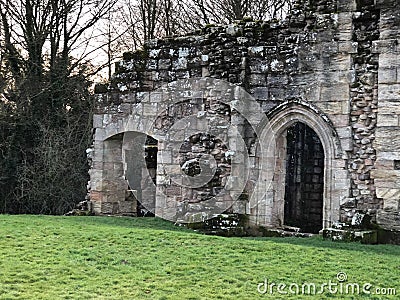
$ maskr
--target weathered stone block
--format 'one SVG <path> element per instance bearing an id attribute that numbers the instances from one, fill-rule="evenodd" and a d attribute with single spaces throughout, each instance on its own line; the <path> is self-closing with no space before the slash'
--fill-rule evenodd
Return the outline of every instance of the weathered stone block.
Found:
<path id="1" fill-rule="evenodd" d="M 339 12 L 343 11 L 344 12 L 351 12 L 356 10 L 356 1 L 352 0 L 339 0 L 337 4 L 337 8 Z M 347 18 L 347 22 L 349 21 Z M 345 21 L 344 23 L 346 23 Z"/>
<path id="2" fill-rule="evenodd" d="M 128 215 L 136 214 L 137 210 L 137 202 L 135 201 L 120 201 L 119 204 L 119 213 L 124 214 L 130 214 Z"/>
<path id="3" fill-rule="evenodd" d="M 182 70 L 187 69 L 187 59 L 183 57 L 182 57 L 173 61 L 172 66 L 172 70 Z"/>
<path id="4" fill-rule="evenodd" d="M 103 126 L 103 115 L 99 115 L 95 114 L 94 116 L 93 114 L 93 128 L 102 128 Z"/>
<path id="5" fill-rule="evenodd" d="M 96 128 L 94 135 L 94 140 L 97 141 L 102 141 L 107 137 L 106 132 L 106 130 L 101 128 Z"/>
<path id="6" fill-rule="evenodd" d="M 383 188 L 377 187 L 376 190 L 376 194 L 377 198 L 388 199 L 400 199 L 400 188 Z"/>
<path id="7" fill-rule="evenodd" d="M 400 100 L 395 100 L 397 99 L 391 100 L 382 100 L 380 99 L 378 103 L 378 110 L 380 115 L 400 115 L 400 111 L 399 108 L 400 104 Z"/>
<path id="8" fill-rule="evenodd" d="M 100 213 L 103 214 L 109 215 L 118 213 L 118 204 L 113 202 L 101 202 L 101 209 Z"/>
<path id="9" fill-rule="evenodd" d="M 335 85 L 326 86 L 322 86 L 321 89 L 320 101 L 348 101 L 350 94 L 349 85 L 347 84 L 333 84 Z"/>
<path id="10" fill-rule="evenodd" d="M 387 210 L 391 210 L 398 211 L 399 209 L 399 207 L 400 199 L 395 199 L 391 198 L 389 199 L 385 199 L 383 202 L 383 209 L 387 211 Z"/>
<path id="11" fill-rule="evenodd" d="M 376 244 L 378 241 L 377 231 L 373 230 L 367 230 L 361 231 L 350 229 L 345 229 L 347 230 L 341 229 L 327 228 L 322 231 L 323 239 L 329 239 L 334 241 L 353 242 L 358 241 L 364 244 Z"/>
<path id="12" fill-rule="evenodd" d="M 265 74 L 269 69 L 269 65 L 267 61 L 265 60 L 258 59 L 254 59 L 249 61 L 248 66 L 250 70 L 251 73 L 257 74 L 257 73 L 261 74 Z"/>
<path id="13" fill-rule="evenodd" d="M 155 116 L 159 113 L 157 103 L 143 103 L 143 116 Z"/>
<path id="14" fill-rule="evenodd" d="M 344 115 L 340 114 L 338 115 L 329 115 L 330 119 L 336 128 L 337 127 L 341 127 L 348 126 L 350 121 L 350 119 L 349 115 Z"/>
<path id="15" fill-rule="evenodd" d="M 263 57 L 264 55 L 264 47 L 262 46 L 257 46 L 253 47 L 249 47 L 248 52 L 249 50 L 249 55 L 252 57 Z"/>
<path id="16" fill-rule="evenodd" d="M 169 59 L 160 59 L 158 62 L 158 68 L 161 70 L 166 70 L 170 69 L 171 65 L 171 60 Z"/>
<path id="17" fill-rule="evenodd" d="M 379 63 L 381 68 L 387 68 L 398 67 L 400 66 L 399 63 L 397 54 L 393 53 L 389 53 L 388 52 L 384 53 L 380 53 L 379 58 Z"/>
<path id="18" fill-rule="evenodd" d="M 378 96 L 380 100 L 395 100 L 400 99 L 400 84 L 380 84 L 378 92 Z"/>
<path id="19" fill-rule="evenodd" d="M 341 101 L 326 101 L 322 102 L 316 102 L 315 105 L 322 111 L 327 114 L 332 115 L 337 115 L 342 114 L 342 105 Z"/>
<path id="20" fill-rule="evenodd" d="M 257 86 L 265 86 L 266 84 L 266 76 L 263 74 L 251 74 L 249 77 L 249 81 L 250 85 Z"/>
<path id="21" fill-rule="evenodd" d="M 378 82 L 381 84 L 390 84 L 397 83 L 397 69 L 399 68 L 393 67 L 390 67 L 386 68 L 381 68 L 378 73 Z"/>
<path id="22" fill-rule="evenodd" d="M 99 191 L 92 190 L 91 192 L 90 190 L 90 200 L 94 202 L 98 202 L 98 203 L 102 201 L 103 197 L 103 193 Z"/>
<path id="23" fill-rule="evenodd" d="M 375 148 L 379 151 L 386 151 L 389 149 L 398 150 L 396 151 L 400 150 L 400 132 L 399 127 L 380 127 L 377 131 L 376 133 L 376 137 L 374 143 Z"/>
<path id="24" fill-rule="evenodd" d="M 378 117 L 377 122 L 377 126 L 382 127 L 393 127 L 399 126 L 399 115 L 389 115 L 379 114 Z M 399 108 L 400 110 L 400 105 Z M 400 111 L 399 112 L 400 114 Z"/>
<path id="25" fill-rule="evenodd" d="M 400 231 L 400 215 L 398 209 L 396 210 L 387 210 L 381 209 L 383 210 L 378 210 L 376 220 L 377 218 L 377 223 L 385 229 L 392 230 Z"/>

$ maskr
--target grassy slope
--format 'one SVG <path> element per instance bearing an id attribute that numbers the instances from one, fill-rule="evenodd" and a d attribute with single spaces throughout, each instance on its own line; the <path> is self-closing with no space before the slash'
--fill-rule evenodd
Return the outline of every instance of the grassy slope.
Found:
<path id="1" fill-rule="evenodd" d="M 363 245 L 352 243 L 333 243 L 316 238 L 308 239 L 278 238 L 253 239 L 206 236 L 176 227 L 165 221 L 154 219 L 95 217 L 4 216 L 0 217 L 0 299 L 259 299 L 278 299 L 280 294 L 260 295 L 257 291 L 257 284 L 267 279 L 271 282 L 295 283 L 312 282 L 320 284 L 331 280 L 335 282 L 337 272 L 347 272 L 348 281 L 362 284 L 369 282 L 375 287 L 394 287 L 400 294 L 400 247 L 387 245 Z M 345 296 L 325 293 L 314 297 L 304 295 L 304 299 L 345 298 Z M 387 299 L 371 295 L 367 299 Z M 302 297 L 293 295 L 294 300 Z"/>

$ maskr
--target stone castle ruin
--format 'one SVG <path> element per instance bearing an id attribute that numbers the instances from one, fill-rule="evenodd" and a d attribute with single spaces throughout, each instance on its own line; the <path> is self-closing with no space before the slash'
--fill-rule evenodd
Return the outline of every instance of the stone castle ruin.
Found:
<path id="1" fill-rule="evenodd" d="M 247 19 L 225 26 L 210 25 L 190 35 L 148 41 L 143 51 L 124 54 L 124 59 L 117 64 L 112 82 L 106 86 L 97 86 L 97 111 L 94 117 L 94 142 L 91 160 L 89 192 L 92 211 L 96 214 L 141 215 L 152 214 L 178 222 L 200 222 L 220 213 L 243 214 L 251 225 L 271 228 L 296 227 L 305 232 L 315 232 L 342 224 L 354 225 L 363 216 L 368 216 L 373 224 L 392 232 L 400 231 L 400 50 L 400 3 L 396 0 L 299 0 L 285 21 L 260 22 Z"/>

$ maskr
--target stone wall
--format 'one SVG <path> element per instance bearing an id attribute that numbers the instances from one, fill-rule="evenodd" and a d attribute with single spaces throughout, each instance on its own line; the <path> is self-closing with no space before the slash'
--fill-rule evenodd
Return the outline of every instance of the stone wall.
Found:
<path id="1" fill-rule="evenodd" d="M 371 51 L 379 57 L 378 67 L 377 113 L 377 120 L 375 136 L 373 143 L 373 147 L 376 151 L 376 158 L 375 169 L 371 172 L 376 190 L 376 195 L 382 202 L 377 215 L 377 222 L 387 229 L 396 230 L 400 230 L 400 209 L 399 205 L 400 199 L 400 170 L 399 166 L 400 154 L 400 77 L 399 69 L 400 65 L 399 39 L 400 25 L 400 6 L 398 1 L 377 1 L 376 5 L 380 12 L 381 16 L 379 25 L 380 37 L 378 41 L 373 42 Z"/>
<path id="2" fill-rule="evenodd" d="M 377 120 L 378 86 L 378 55 L 372 51 L 372 44 L 378 40 L 380 35 L 379 29 L 380 11 L 374 6 L 373 1 L 359 1 L 357 4 L 357 11 L 353 15 L 353 39 L 358 51 L 351 55 L 352 63 L 352 78 L 350 86 L 350 122 L 353 133 L 353 150 L 350 154 L 349 165 L 349 169 L 352 179 L 352 197 L 346 205 L 345 209 L 346 213 L 351 212 L 350 217 L 354 212 L 354 208 L 368 212 L 372 215 L 376 215 L 376 210 L 380 208 L 381 203 L 376 197 L 373 178 L 371 178 L 371 172 L 374 168 L 376 157 L 376 152 L 372 145 L 375 138 L 375 133 Z"/>
<path id="3" fill-rule="evenodd" d="M 297 121 L 303 122 L 314 130 L 321 140 L 325 152 L 324 191 L 324 228 L 335 222 L 350 222 L 356 212 L 369 213 L 372 219 L 388 229 L 399 229 L 400 169 L 400 146 L 399 71 L 398 41 L 400 9 L 396 1 L 344 0 L 327 1 L 303 0 L 295 5 L 291 15 L 282 22 L 264 22 L 245 20 L 225 26 L 210 25 L 190 35 L 149 41 L 143 51 L 124 54 L 124 59 L 116 65 L 115 76 L 108 87 L 98 86 L 98 109 L 94 119 L 95 128 L 93 162 L 91 173 L 90 196 L 96 213 L 135 213 L 123 189 L 124 175 L 120 173 L 121 165 L 126 165 L 121 154 L 116 155 L 112 166 L 106 163 L 113 136 L 129 131 L 145 133 L 159 139 L 158 161 L 166 162 L 176 160 L 188 177 L 198 166 L 198 153 L 206 153 L 215 157 L 219 171 L 206 186 L 193 189 L 171 185 L 163 174 L 163 166 L 157 169 L 157 186 L 145 194 L 154 200 L 157 193 L 165 193 L 175 201 L 168 208 L 169 214 L 178 215 L 190 206 L 216 195 L 226 177 L 234 176 L 224 155 L 231 150 L 224 146 L 230 139 L 222 140 L 207 132 L 198 134 L 217 117 L 225 120 L 226 124 L 234 124 L 243 138 L 253 171 L 246 185 L 242 198 L 257 198 L 257 206 L 251 206 L 251 199 L 235 211 L 247 214 L 254 223 L 269 226 L 282 226 L 285 173 L 286 130 Z M 235 110 L 234 101 L 221 104 L 223 96 L 236 100 L 232 93 L 213 87 L 206 96 L 190 92 L 185 96 L 186 102 L 169 107 L 163 106 L 164 94 L 156 92 L 166 84 L 190 78 L 215 78 L 229 83 L 228 90 L 240 86 L 254 98 L 262 113 L 270 119 L 276 140 L 275 149 L 263 153 L 259 146 L 260 138 L 249 124 L 261 119 L 249 120 Z M 164 146 L 163 137 L 183 119 L 190 116 L 196 116 L 196 128 L 188 135 L 184 146 L 176 157 Z M 259 178 L 270 178 L 272 186 L 257 185 Z M 154 119 L 154 128 L 146 132 L 147 121 Z M 144 184 L 138 184 L 134 190 L 144 190 Z M 261 162 L 263 155 L 274 163 Z M 114 175 L 118 188 L 109 182 Z M 148 176 L 143 168 L 141 183 Z M 124 148 L 124 137 L 118 147 Z M 167 203 L 159 203 L 159 207 L 164 207 Z M 189 86 L 200 92 L 199 87 Z"/>

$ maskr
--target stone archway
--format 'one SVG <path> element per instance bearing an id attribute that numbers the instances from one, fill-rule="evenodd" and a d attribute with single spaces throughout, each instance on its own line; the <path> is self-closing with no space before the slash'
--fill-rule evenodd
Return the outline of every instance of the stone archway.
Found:
<path id="1" fill-rule="evenodd" d="M 91 183 L 91 188 L 90 193 L 92 209 L 95 213 L 100 214 L 140 216 L 153 216 L 155 208 L 157 161 L 158 141 L 152 137 L 141 132 L 135 131 L 128 131 L 116 132 L 114 127 L 110 127 L 111 130 L 100 131 L 101 134 L 96 133 L 104 140 L 95 140 L 95 153 L 91 170 L 90 169 Z"/>
<path id="2" fill-rule="evenodd" d="M 143 134 L 151 136 L 158 140 L 156 183 L 149 181 L 155 189 L 156 198 L 154 211 L 157 216 L 173 221 L 192 222 L 194 216 L 203 219 L 225 211 L 231 206 L 233 212 L 246 213 L 247 195 L 244 191 L 247 179 L 252 180 L 247 162 L 248 156 L 246 145 L 247 137 L 242 131 L 245 125 L 250 127 L 249 132 L 256 131 L 259 125 L 265 122 L 266 117 L 260 106 L 251 95 L 237 85 L 213 78 L 195 78 L 168 83 L 154 92 L 142 94 L 140 102 L 129 104 L 129 110 L 117 114 L 112 112 L 94 116 L 95 138 L 93 156 L 96 163 L 91 172 L 91 190 L 90 195 L 94 213 L 103 213 L 104 205 L 102 183 L 104 179 L 103 164 L 105 151 L 104 144 L 110 137 L 123 133 L 123 151 L 130 150 L 134 153 L 140 153 L 136 146 L 145 142 L 142 140 Z M 232 156 L 234 168 L 228 173 L 226 166 L 221 166 L 225 169 L 216 169 L 217 176 L 204 172 L 206 176 L 200 176 L 191 181 L 191 177 L 182 170 L 185 162 L 195 158 L 199 159 L 199 152 L 213 157 L 210 159 L 198 160 L 205 166 L 214 161 L 229 162 Z M 198 145 L 190 139 L 200 133 L 205 133 Z M 179 148 L 188 140 L 192 145 L 190 151 Z M 139 168 L 137 168 L 131 178 L 140 178 Z M 135 182 L 129 187 L 133 190 L 138 190 L 139 184 Z M 230 152 L 221 150 L 225 144 L 229 146 Z M 189 153 L 185 157 L 178 154 L 180 150 Z M 92 188 L 95 182 L 99 182 L 98 187 Z M 109 213 L 118 212 L 117 207 Z M 207 140 L 212 137 L 212 144 Z M 115 196 L 112 200 L 117 201 Z"/>
<path id="3" fill-rule="evenodd" d="M 299 100 L 284 102 L 268 114 L 269 122 L 261 137 L 260 141 L 272 141 L 263 153 L 259 153 L 260 157 L 261 183 L 256 189 L 256 202 L 252 202 L 251 216 L 250 220 L 259 225 L 276 228 L 284 226 L 285 222 L 284 218 L 286 170 L 287 150 L 287 129 L 299 122 L 306 125 L 315 132 L 322 144 L 324 157 L 323 184 L 323 195 L 322 228 L 327 228 L 340 219 L 340 203 L 349 196 L 350 182 L 345 166 L 345 162 L 341 148 L 340 141 L 335 130 L 329 119 L 316 108 L 310 104 Z"/>

